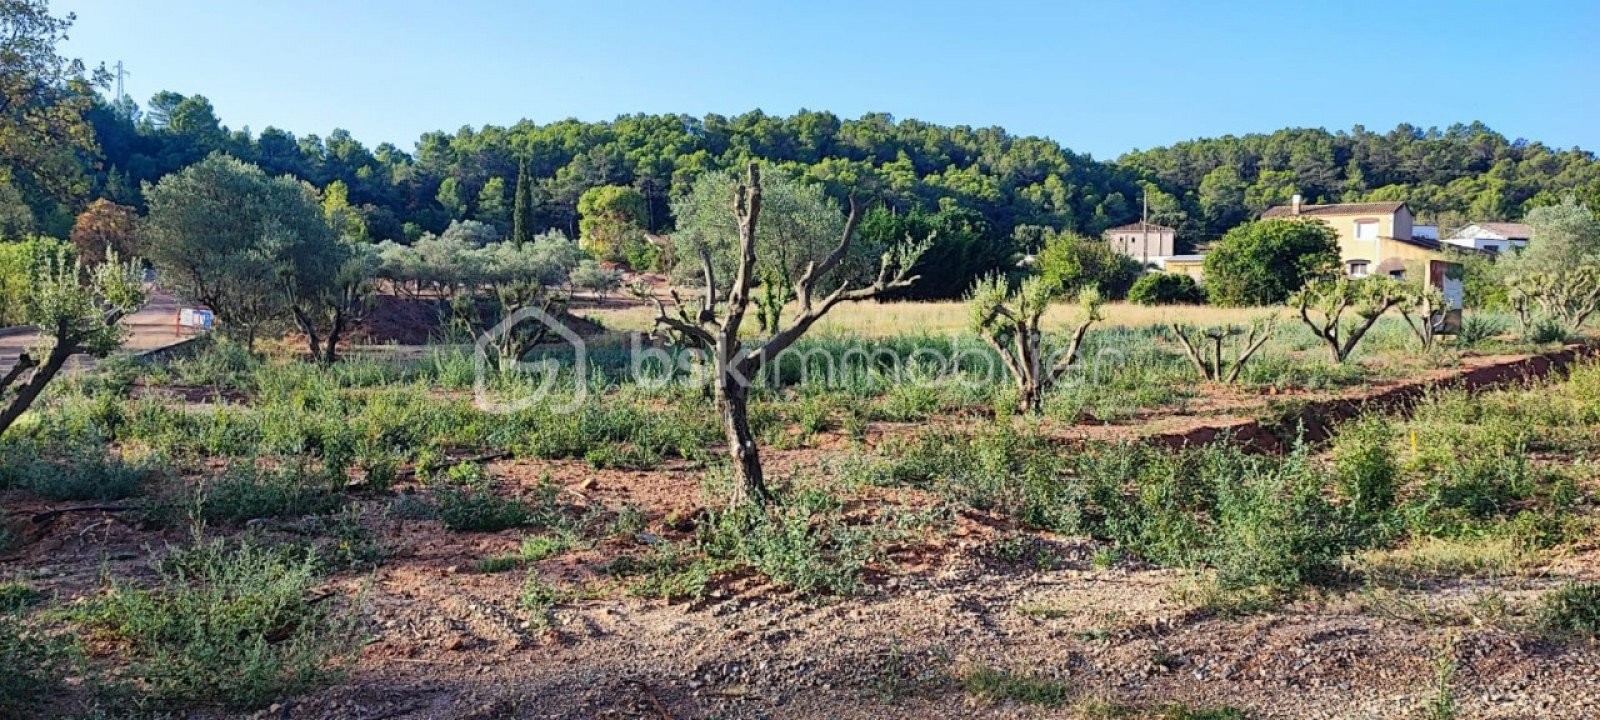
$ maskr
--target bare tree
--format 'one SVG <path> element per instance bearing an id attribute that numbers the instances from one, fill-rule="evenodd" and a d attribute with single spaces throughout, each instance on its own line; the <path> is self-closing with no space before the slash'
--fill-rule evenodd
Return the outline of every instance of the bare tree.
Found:
<path id="1" fill-rule="evenodd" d="M 713 372 L 712 383 L 713 398 L 723 422 L 735 483 L 736 500 L 766 505 L 774 499 L 765 482 L 756 441 L 748 420 L 749 389 L 765 364 L 802 337 L 816 322 L 840 303 L 872 299 L 889 290 L 909 286 L 919 278 L 910 274 L 913 265 L 929 245 L 908 241 L 883 254 L 877 276 L 868 286 L 854 288 L 846 281 L 831 292 L 819 296 L 817 285 L 845 260 L 860 218 L 860 207 L 852 196 L 849 217 L 837 245 L 823 260 L 808 263 L 793 289 L 799 304 L 797 316 L 765 340 L 747 345 L 740 333 L 746 313 L 750 309 L 757 264 L 756 230 L 762 201 L 759 165 L 750 163 L 746 180 L 734 189 L 733 210 L 738 227 L 738 257 L 727 298 L 719 297 L 715 267 L 709 250 L 700 250 L 704 290 L 697 308 L 690 307 L 674 292 L 674 313 L 656 297 L 656 325 L 672 331 L 689 344 L 705 352 Z"/>
<path id="2" fill-rule="evenodd" d="M 1039 276 L 1028 277 L 1014 293 L 1002 276 L 994 275 L 979 281 L 970 293 L 970 325 L 997 353 L 1018 385 L 1018 410 L 1024 413 L 1038 413 L 1042 408 L 1044 395 L 1076 362 L 1085 335 L 1090 326 L 1101 320 L 1102 297 L 1093 286 L 1081 290 L 1078 298 L 1084 314 L 1072 332 L 1066 348 L 1052 363 L 1045 357 L 1044 336 L 1041 326 L 1042 317 L 1059 295 L 1060 284 Z"/>
<path id="3" fill-rule="evenodd" d="M 1197 328 L 1177 323 L 1171 324 L 1170 328 L 1193 365 L 1204 380 L 1231 384 L 1237 382 L 1242 369 L 1253 356 L 1271 336 L 1277 320 L 1275 315 L 1261 321 L 1252 323 L 1247 330 L 1243 326 L 1232 325 Z M 1224 346 L 1226 339 L 1244 336 L 1242 343 L 1232 344 L 1232 358 L 1225 358 Z"/>

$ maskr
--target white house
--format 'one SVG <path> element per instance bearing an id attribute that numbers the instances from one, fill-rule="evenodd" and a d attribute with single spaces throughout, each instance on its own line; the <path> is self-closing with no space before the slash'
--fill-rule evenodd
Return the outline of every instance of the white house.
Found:
<path id="1" fill-rule="evenodd" d="M 1112 250 L 1147 265 L 1152 264 L 1161 265 L 1165 259 L 1174 255 L 1175 239 L 1176 230 L 1173 228 L 1146 222 L 1137 222 L 1105 230 L 1103 236 Z"/>
<path id="2" fill-rule="evenodd" d="M 1530 226 L 1522 223 L 1496 222 L 1471 223 L 1459 229 L 1443 240 L 1444 242 L 1485 251 L 1498 253 L 1526 247 L 1532 233 Z"/>

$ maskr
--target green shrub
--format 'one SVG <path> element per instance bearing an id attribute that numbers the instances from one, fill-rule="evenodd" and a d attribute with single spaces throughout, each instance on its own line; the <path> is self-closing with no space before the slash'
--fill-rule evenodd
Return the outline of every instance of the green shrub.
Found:
<path id="1" fill-rule="evenodd" d="M 1141 276 L 1129 289 L 1127 299 L 1133 303 L 1147 306 L 1181 304 L 1196 304 L 1204 301 L 1204 295 L 1201 289 L 1188 274 L 1154 272 Z"/>
<path id="2" fill-rule="evenodd" d="M 1335 468 L 1335 483 L 1340 493 L 1358 513 L 1371 517 L 1387 513 L 1394 505 L 1398 480 L 1398 469 L 1394 462 L 1391 447 L 1394 431 L 1385 417 L 1378 413 L 1369 413 L 1340 427 L 1335 438 L 1332 452 Z"/>
<path id="3" fill-rule="evenodd" d="M 628 578 L 628 593 L 637 596 L 669 600 L 702 599 L 715 575 L 733 568 L 734 562 L 710 558 L 681 543 L 664 543 L 639 556 L 621 555 L 606 566 L 605 572 L 615 577 Z"/>
<path id="4" fill-rule="evenodd" d="M 154 565 L 159 577 L 154 588 L 142 589 L 113 580 L 108 590 L 72 612 L 79 622 L 124 641 L 122 675 L 138 689 L 140 703 L 167 709 L 215 702 L 234 709 L 251 709 L 315 686 L 338 674 L 355 642 L 353 620 L 335 610 L 333 603 L 314 603 L 311 597 L 317 561 L 313 553 L 270 548 L 249 542 L 231 543 L 217 540 L 173 551 Z"/>
<path id="5" fill-rule="evenodd" d="M 1464 318 L 1462 325 L 1455 337 L 1458 345 L 1464 347 L 1473 347 L 1482 344 L 1499 336 L 1505 329 L 1505 325 L 1494 318 L 1475 314 Z"/>
<path id="6" fill-rule="evenodd" d="M 194 501 L 198 515 L 212 522 L 236 524 L 255 519 L 317 515 L 333 512 L 344 504 L 345 498 L 340 492 L 338 479 L 319 474 L 309 474 L 296 467 L 264 469 L 249 461 L 232 465 L 220 475 L 201 487 Z"/>
<path id="7" fill-rule="evenodd" d="M 54 699 L 60 698 L 69 688 L 68 679 L 78 666 L 77 657 L 71 644 L 66 640 L 27 626 L 19 616 L 0 611 L 0 667 L 5 668 L 0 673 L 0 716 L 11 718 L 39 717 Z"/>
<path id="8" fill-rule="evenodd" d="M 888 471 L 888 481 L 929 487 L 950 498 L 981 510 L 998 510 L 1030 526 L 1060 532 L 1074 532 L 1079 530 L 1082 486 L 1065 478 L 1067 467 L 1064 456 L 1048 437 L 1032 429 L 1018 429 L 1008 422 L 985 430 L 969 433 L 941 429 L 920 434 L 907 443 L 891 450 L 899 454 Z"/>
<path id="9" fill-rule="evenodd" d="M 38 593 L 26 583 L 21 581 L 0 581 L 0 614 L 21 611 L 38 600 Z"/>
<path id="10" fill-rule="evenodd" d="M 1076 473 L 1085 487 L 1084 530 L 1113 541 L 1119 547 L 1162 565 L 1215 568 L 1225 589 L 1259 586 L 1282 590 L 1332 577 L 1340 557 L 1358 543 L 1350 523 L 1323 495 L 1329 481 L 1301 448 L 1284 457 L 1252 455 L 1230 443 L 1220 443 L 1173 452 L 1142 446 L 1109 446 L 1087 449 L 1078 459 Z"/>
<path id="11" fill-rule="evenodd" d="M 11 487 L 27 491 L 51 501 L 91 501 L 107 502 L 135 496 L 141 493 L 146 483 L 160 471 L 160 467 L 154 460 L 128 461 L 111 454 L 109 448 L 88 442 L 78 443 L 66 448 L 65 456 L 58 459 L 41 454 L 34 443 L 17 442 L 0 449 L 0 488 Z"/>
<path id="12" fill-rule="evenodd" d="M 1573 583 L 1542 595 L 1536 615 L 1536 621 L 1539 628 L 1545 632 L 1556 636 L 1593 638 L 1600 637 L 1600 583 Z"/>
<path id="13" fill-rule="evenodd" d="M 867 530 L 846 525 L 834 516 L 813 514 L 809 508 L 791 505 L 773 513 L 751 506 L 742 506 L 715 513 L 702 527 L 699 543 L 709 557 L 745 563 L 775 582 L 805 594 L 822 593 L 848 595 L 861 591 L 861 570 L 873 555 L 872 539 Z"/>
<path id="14" fill-rule="evenodd" d="M 438 506 L 438 517 L 446 529 L 455 532 L 495 532 L 507 529 L 528 526 L 534 524 L 533 513 L 526 503 L 514 498 L 503 498 L 492 489 L 473 487 L 450 487 L 440 489 L 435 495 Z"/>
<path id="15" fill-rule="evenodd" d="M 574 544 L 574 538 L 569 535 L 563 533 L 547 536 L 531 536 L 524 538 L 516 552 L 491 556 L 477 561 L 476 570 L 482 573 L 494 573 L 505 572 L 527 564 L 536 563 L 564 552 Z"/>
<path id="16" fill-rule="evenodd" d="M 1570 340 L 1571 334 L 1566 326 L 1557 319 L 1549 317 L 1540 317 L 1528 325 L 1523 332 L 1523 337 L 1526 342 L 1537 344 L 1565 343 Z"/>
<path id="17" fill-rule="evenodd" d="M 1227 473 L 1211 476 L 1217 480 L 1217 532 L 1209 557 L 1224 588 L 1259 586 L 1287 590 L 1328 577 L 1351 544 L 1349 529 L 1323 495 L 1325 479 L 1317 473 L 1303 447 L 1283 459 L 1231 456 Z M 1232 482 L 1225 478 L 1236 471 Z"/>
<path id="18" fill-rule="evenodd" d="M 567 518 L 557 500 L 559 488 L 546 477 L 536 489 L 532 501 L 503 497 L 497 493 L 479 465 L 463 462 L 446 473 L 448 484 L 436 490 L 437 516 L 447 530 L 458 532 L 494 532 L 519 527 L 542 526 L 547 527 L 564 525 Z"/>

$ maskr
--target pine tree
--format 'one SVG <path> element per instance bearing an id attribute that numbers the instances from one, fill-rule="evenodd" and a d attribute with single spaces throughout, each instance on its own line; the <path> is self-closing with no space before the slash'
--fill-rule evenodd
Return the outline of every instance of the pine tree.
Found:
<path id="1" fill-rule="evenodd" d="M 533 220 L 534 206 L 532 182 L 528 172 L 527 161 L 520 162 L 514 196 L 512 240 L 518 248 L 531 241 L 534 235 L 532 224 Z"/>

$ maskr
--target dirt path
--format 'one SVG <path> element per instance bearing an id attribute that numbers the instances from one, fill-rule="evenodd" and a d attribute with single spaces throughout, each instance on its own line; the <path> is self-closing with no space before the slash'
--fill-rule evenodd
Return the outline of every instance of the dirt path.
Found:
<path id="1" fill-rule="evenodd" d="M 181 306 L 180 302 L 169 294 L 158 291 L 151 295 L 148 303 L 140 310 L 124 319 L 122 324 L 129 329 L 129 334 L 123 346 L 124 351 L 141 352 L 166 347 L 184 338 L 175 335 L 174 328 L 177 313 Z M 37 341 L 37 332 L 30 332 L 0 337 L 0 372 L 9 369 L 16 361 L 20 354 Z M 68 367 L 85 367 L 90 361 L 89 357 L 77 356 Z"/>

